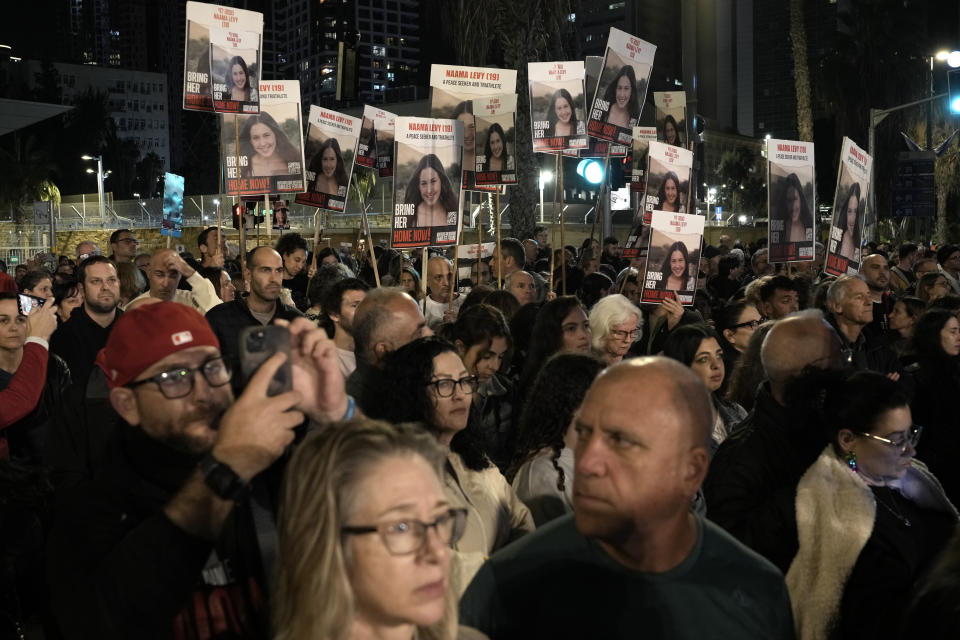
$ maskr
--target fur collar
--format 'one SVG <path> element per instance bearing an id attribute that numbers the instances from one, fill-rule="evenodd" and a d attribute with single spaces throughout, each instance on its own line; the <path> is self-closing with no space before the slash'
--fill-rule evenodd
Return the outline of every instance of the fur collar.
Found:
<path id="1" fill-rule="evenodd" d="M 798 640 L 827 639 L 836 623 L 845 584 L 860 554 L 871 535 L 875 520 L 876 502 L 870 487 L 835 454 L 832 445 L 828 445 L 799 481 L 795 500 L 799 548 L 786 576 L 797 633 Z M 906 475 L 894 485 L 906 497 L 924 508 L 945 511 L 957 515 L 957 511 L 946 497 L 940 484 L 923 463 L 914 460 Z"/>

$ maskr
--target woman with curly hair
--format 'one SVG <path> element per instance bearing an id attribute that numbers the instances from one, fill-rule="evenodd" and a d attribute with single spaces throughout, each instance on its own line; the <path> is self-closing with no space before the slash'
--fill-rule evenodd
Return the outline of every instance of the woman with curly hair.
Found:
<path id="1" fill-rule="evenodd" d="M 573 418 L 592 382 L 604 367 L 604 363 L 592 355 L 573 353 L 559 353 L 550 358 L 538 375 L 533 385 L 528 402 L 520 416 L 516 452 L 507 474 L 518 497 L 528 505 L 538 526 L 573 510 L 572 503 L 575 434 L 572 428 Z"/>
<path id="2" fill-rule="evenodd" d="M 458 199 L 439 159 L 435 154 L 427 154 L 421 158 L 408 183 L 403 203 L 416 205 L 414 227 L 448 226 L 452 224 L 449 219 L 449 213 L 458 211 Z"/>
<path id="3" fill-rule="evenodd" d="M 514 168 L 514 162 L 513 157 L 509 155 L 506 143 L 505 132 L 500 124 L 495 122 L 487 129 L 486 140 L 484 150 L 484 160 L 481 171 L 502 171 Z"/>
<path id="4" fill-rule="evenodd" d="M 451 550 L 465 530 L 467 512 L 448 503 L 439 480 L 445 456 L 435 440 L 415 426 L 394 426 L 367 419 L 359 419 L 312 431 L 297 448 L 287 469 L 278 518 L 279 558 L 275 598 L 272 598 L 274 637 L 278 640 L 321 640 L 395 637 L 446 640 L 467 637 L 457 630 L 457 596 L 451 576 Z"/>
<path id="5" fill-rule="evenodd" d="M 311 191 L 336 195 L 346 195 L 346 191 L 348 180 L 338 140 L 332 137 L 323 142 L 314 156 L 309 168 L 315 175 L 315 179 L 311 186 Z"/>
<path id="6" fill-rule="evenodd" d="M 300 161 L 300 152 L 296 149 L 271 115 L 262 110 L 258 115 L 246 116 L 240 134 L 240 156 L 248 158 L 248 165 L 240 168 L 241 177 L 288 175 L 295 172 L 291 172 L 288 165 Z"/>
<path id="7" fill-rule="evenodd" d="M 657 209 L 663 211 L 685 213 L 685 208 L 683 201 L 682 194 L 680 190 L 680 183 L 678 175 L 672 171 L 668 171 L 665 176 L 658 190 L 658 202 Z"/>
<path id="8" fill-rule="evenodd" d="M 624 65 L 608 85 L 604 94 L 604 99 L 610 105 L 605 122 L 623 128 L 627 128 L 637 122 L 641 111 L 638 97 L 636 76 L 632 65 Z"/>
<path id="9" fill-rule="evenodd" d="M 549 125 L 546 131 L 546 137 L 574 136 L 581 132 L 582 125 L 577 118 L 574 100 L 568 90 L 561 88 L 556 91 L 551 98 L 547 114 L 547 118 Z"/>
<path id="10" fill-rule="evenodd" d="M 230 88 L 230 99 L 236 101 L 241 101 L 248 102 L 256 100 L 256 89 L 251 86 L 250 75 L 246 63 L 242 57 L 238 56 L 233 56 L 228 64 L 228 70 L 225 80 L 225 85 Z"/>
<path id="11" fill-rule="evenodd" d="M 535 528 L 531 515 L 484 451 L 482 434 L 471 407 L 478 385 L 477 377 L 469 373 L 455 346 L 442 338 L 428 336 L 409 343 L 388 356 L 383 371 L 384 379 L 392 382 L 384 391 L 380 404 L 364 407 L 373 417 L 396 422 L 421 422 L 446 451 L 443 481 L 444 492 L 451 505 L 468 509 L 468 527 L 463 538 L 454 547 L 454 559 L 460 570 L 459 594 L 464 590 L 487 556 Z"/>

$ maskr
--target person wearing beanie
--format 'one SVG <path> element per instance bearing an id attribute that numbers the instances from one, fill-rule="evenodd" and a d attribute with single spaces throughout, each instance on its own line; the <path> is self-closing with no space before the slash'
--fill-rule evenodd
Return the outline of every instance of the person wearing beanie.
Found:
<path id="1" fill-rule="evenodd" d="M 111 407 L 122 418 L 91 481 L 58 494 L 54 528 L 50 536 L 47 569 L 52 611 L 61 629 L 69 630 L 72 637 L 265 637 L 268 629 L 267 586 L 272 566 L 273 512 L 285 448 L 294 440 L 294 428 L 309 418 L 311 425 L 352 417 L 354 404 L 346 394 L 335 347 L 323 331 L 304 318 L 289 324 L 294 391 L 268 397 L 267 385 L 287 356 L 276 353 L 261 366 L 236 400 L 229 383 L 233 373 L 221 354 L 218 340 L 201 314 L 186 305 L 165 301 L 136 308 L 120 317 L 95 364 L 105 373 Z"/>

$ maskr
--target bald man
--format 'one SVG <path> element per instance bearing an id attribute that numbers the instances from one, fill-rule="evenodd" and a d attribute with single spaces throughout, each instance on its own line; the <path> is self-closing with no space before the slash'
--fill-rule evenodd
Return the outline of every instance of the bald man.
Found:
<path id="1" fill-rule="evenodd" d="M 648 357 L 622 362 L 602 373 L 589 390 L 574 422 L 576 436 L 573 498 L 574 511 L 501 550 L 482 566 L 460 601 L 461 621 L 495 638 L 628 638 L 645 637 L 793 638 L 792 616 L 783 577 L 771 564 L 744 547 L 711 522 L 691 512 L 690 504 L 708 470 L 712 407 L 707 389 L 688 367 L 664 358 Z"/>
<path id="2" fill-rule="evenodd" d="M 428 325 L 435 331 L 443 322 L 455 322 L 463 298 L 459 293 L 455 293 L 451 304 L 450 294 L 454 281 L 451 261 L 438 255 L 428 259 L 427 272 L 427 283 L 428 293 L 422 304 L 422 311 Z"/>
<path id="3" fill-rule="evenodd" d="M 177 252 L 172 249 L 161 249 L 153 254 L 147 272 L 149 283 L 149 290 L 127 303 L 132 308 L 138 306 L 144 298 L 150 297 L 162 301 L 173 301 L 191 306 L 204 315 L 214 307 L 222 303 L 210 281 L 203 277 L 181 258 Z M 190 291 L 177 288 L 183 276 L 191 287 Z"/>
<path id="4" fill-rule="evenodd" d="M 798 547 L 794 503 L 796 486 L 801 476 L 828 444 L 819 425 L 805 421 L 806 409 L 816 400 L 798 394 L 791 386 L 809 368 L 832 369 L 841 367 L 841 340 L 819 311 L 811 310 L 794 314 L 776 323 L 765 338 L 761 351 L 761 360 L 767 380 L 757 391 L 754 410 L 718 449 L 703 489 L 710 518 L 745 544 L 771 561 L 786 573 Z"/>
<path id="5" fill-rule="evenodd" d="M 347 380 L 347 392 L 354 398 L 361 409 L 382 394 L 384 381 L 380 378 L 379 372 L 388 354 L 419 338 L 433 335 L 416 301 L 399 288 L 379 288 L 370 291 L 356 309 L 353 320 L 353 334 L 355 343 L 356 369 Z"/>

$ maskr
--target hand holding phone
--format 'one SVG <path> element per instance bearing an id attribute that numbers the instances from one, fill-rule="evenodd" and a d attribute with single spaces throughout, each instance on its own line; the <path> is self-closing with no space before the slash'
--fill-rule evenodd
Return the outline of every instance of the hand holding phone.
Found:
<path id="1" fill-rule="evenodd" d="M 275 353 L 280 352 L 285 353 L 288 357 L 273 376 L 268 386 L 267 395 L 272 397 L 293 389 L 290 355 L 290 333 L 286 327 L 273 325 L 246 328 L 240 333 L 240 358 L 244 384 L 247 385 L 259 367 L 270 357 Z"/>
<path id="2" fill-rule="evenodd" d="M 18 310 L 21 315 L 29 316 L 33 309 L 42 307 L 46 301 L 45 299 L 30 295 L 21 293 L 19 294 L 17 299 L 18 303 Z"/>

